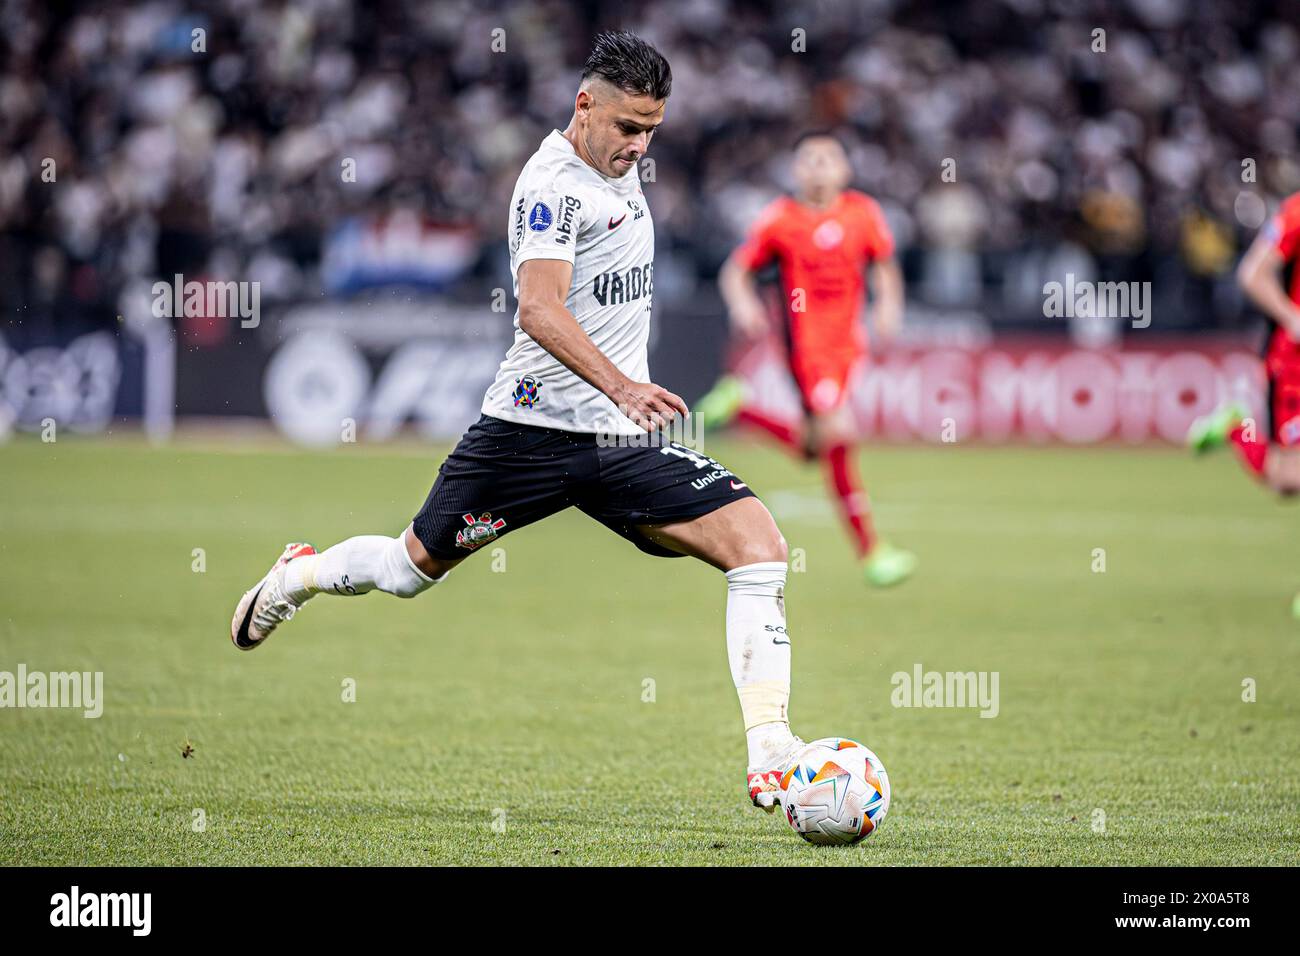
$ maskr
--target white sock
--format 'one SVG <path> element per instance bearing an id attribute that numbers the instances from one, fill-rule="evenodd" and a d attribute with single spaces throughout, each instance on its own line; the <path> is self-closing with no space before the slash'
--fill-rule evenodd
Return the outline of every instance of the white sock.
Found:
<path id="1" fill-rule="evenodd" d="M 726 622 L 729 663 L 740 700 L 747 736 L 749 766 L 764 770 L 793 740 L 788 721 L 791 663 L 789 637 L 786 630 L 784 591 L 787 570 L 784 562 L 761 562 L 727 571 L 728 591 Z"/>
<path id="2" fill-rule="evenodd" d="M 348 596 L 364 594 L 372 590 L 379 590 L 405 598 L 413 597 L 446 578 L 446 573 L 436 581 L 423 573 L 410 558 L 403 535 L 394 538 L 378 535 L 362 535 L 345 540 L 316 555 L 311 555 L 291 560 L 285 568 L 285 589 L 290 599 L 299 604 L 320 592 Z"/>

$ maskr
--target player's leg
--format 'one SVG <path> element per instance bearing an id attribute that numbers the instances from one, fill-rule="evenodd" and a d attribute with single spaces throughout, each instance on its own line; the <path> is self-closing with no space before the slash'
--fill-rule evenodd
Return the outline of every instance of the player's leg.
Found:
<path id="1" fill-rule="evenodd" d="M 635 525 L 636 530 L 651 542 L 678 555 L 694 557 L 711 565 L 726 573 L 754 564 L 778 564 L 785 567 L 788 557 L 788 546 L 766 506 L 755 495 L 737 498 L 705 514 L 680 521 L 659 523 L 642 523 Z"/>
<path id="2" fill-rule="evenodd" d="M 1300 492 L 1300 367 L 1289 362 L 1270 368 L 1269 408 L 1271 429 L 1267 436 L 1272 440 L 1256 456 L 1259 460 L 1257 473 L 1272 490 L 1284 496 L 1290 496 Z"/>
<path id="3" fill-rule="evenodd" d="M 737 374 L 727 373 L 720 378 L 709 391 L 691 404 L 691 415 L 696 418 L 703 429 L 711 431 L 728 426 L 744 406 L 747 398 L 747 388 L 743 380 Z"/>
<path id="4" fill-rule="evenodd" d="M 746 734 L 748 761 L 746 780 L 752 802 L 768 810 L 774 809 L 781 774 L 803 743 L 790 730 L 788 711 L 791 676 L 790 637 L 787 628 L 784 594 L 787 572 L 787 545 L 769 511 L 755 496 L 730 502 L 704 515 L 677 522 L 637 525 L 638 532 L 666 551 L 698 558 L 724 571 L 727 582 L 726 639 L 731 674 L 739 698 Z"/>
<path id="5" fill-rule="evenodd" d="M 413 597 L 440 582 L 457 562 L 432 562 L 425 553 L 424 568 L 417 564 L 411 544 L 422 553 L 423 549 L 409 527 L 404 534 L 394 537 L 379 535 L 361 535 L 343 541 L 319 553 L 308 543 L 290 543 L 263 578 L 241 596 L 232 618 L 231 639 L 240 650 L 252 650 L 261 644 L 281 624 L 291 619 L 308 599 L 322 593 L 353 597 L 376 590 L 406 598 Z"/>
<path id="6" fill-rule="evenodd" d="M 444 579 L 453 567 L 483 544 L 573 504 L 572 497 L 562 477 L 594 466 L 594 451 L 576 437 L 546 429 L 514 425 L 484 416 L 471 427 L 439 470 L 438 478 L 412 524 L 400 536 L 364 535 L 349 538 L 319 553 L 308 544 L 290 544 L 269 572 L 241 597 L 232 619 L 231 639 L 242 651 L 256 648 L 310 599 L 321 594 L 350 597 L 377 591 L 411 599 Z"/>
<path id="7" fill-rule="evenodd" d="M 400 536 L 364 535 L 348 538 L 318 554 L 308 554 L 287 563 L 285 573 L 285 590 L 291 600 L 300 605 L 318 594 L 357 596 L 377 590 L 402 598 L 413 598 L 444 578 L 462 559 L 436 559 L 429 555 L 410 525 Z"/>
<path id="8" fill-rule="evenodd" d="M 804 455 L 803 421 L 801 417 L 790 418 L 761 410 L 753 404 L 749 386 L 737 373 L 729 372 L 722 376 L 708 392 L 691 405 L 691 414 L 705 433 L 710 433 L 732 424 L 745 425 L 764 432 L 795 453 Z M 741 362 L 745 353 L 761 349 L 759 343 L 738 343 L 729 350 L 732 354 L 727 363 L 729 368 L 736 368 Z"/>
<path id="9" fill-rule="evenodd" d="M 1232 445 L 1244 470 L 1271 490 L 1284 497 L 1290 497 L 1300 493 L 1300 371 L 1289 364 L 1270 365 L 1268 403 L 1271 427 L 1267 430 L 1251 416 L 1243 404 L 1231 402 L 1192 422 L 1186 441 L 1194 451 L 1201 453 L 1225 444 Z M 1292 615 L 1300 620 L 1300 592 L 1292 600 Z"/>
<path id="10" fill-rule="evenodd" d="M 1249 411 L 1241 402 L 1231 401 L 1220 406 L 1212 411 L 1193 420 L 1186 435 L 1186 444 L 1194 453 L 1203 453 L 1231 442 L 1233 430 L 1249 419 Z"/>
<path id="11" fill-rule="evenodd" d="M 847 421 L 847 405 L 841 404 L 827 412 L 816 412 L 809 417 L 810 444 L 823 464 L 828 486 L 858 559 L 865 560 L 877 543 L 870 507 L 869 497 L 862 483 L 856 464 L 852 434 Z"/>
<path id="12" fill-rule="evenodd" d="M 792 419 L 763 410 L 749 402 L 747 386 L 738 376 L 728 375 L 723 378 L 704 396 L 693 405 L 691 414 L 699 419 L 701 427 L 707 434 L 731 424 L 751 427 L 767 434 L 789 450 L 803 457 L 807 457 L 803 422 L 799 419 Z"/>
<path id="13" fill-rule="evenodd" d="M 744 719 L 749 757 L 747 780 L 753 802 L 771 810 L 780 773 L 801 743 L 790 732 L 787 710 L 790 684 L 790 647 L 785 618 L 786 546 L 773 518 L 745 483 L 712 457 L 675 442 L 657 446 L 599 448 L 599 481 L 589 488 L 577 506 L 648 553 L 662 557 L 693 556 L 723 571 L 727 584 L 726 645 Z"/>
<path id="14" fill-rule="evenodd" d="M 1286 498 L 1300 493 L 1300 447 L 1271 445 L 1264 463 L 1264 480 L 1271 489 Z"/>
<path id="15" fill-rule="evenodd" d="M 1253 418 L 1242 403 L 1231 402 L 1194 421 L 1189 429 L 1187 440 L 1189 446 L 1199 454 L 1225 444 L 1231 445 L 1245 471 L 1274 491 L 1284 496 L 1295 495 L 1300 489 L 1300 369 L 1287 366 L 1269 368 L 1269 408 L 1271 427 L 1267 429 Z"/>
<path id="16" fill-rule="evenodd" d="M 854 357 L 810 367 L 806 376 L 801 376 L 805 404 L 809 410 L 808 445 L 822 463 L 830 492 L 868 583 L 878 587 L 889 587 L 909 578 L 918 564 L 915 555 L 878 538 L 875 531 L 869 496 L 860 477 L 856 462 L 856 433 L 847 401 L 849 388 L 859 361 Z"/>
<path id="17" fill-rule="evenodd" d="M 1262 460 L 1260 479 L 1273 491 L 1283 497 L 1290 498 L 1300 493 L 1300 446 L 1284 444 L 1278 440 L 1268 444 L 1266 453 Z M 1293 617 L 1300 620 L 1300 592 L 1293 595 L 1291 609 Z M 1283 437 L 1275 433 L 1275 438 Z"/>
<path id="18" fill-rule="evenodd" d="M 739 410 L 735 417 L 735 423 L 759 430 L 773 438 L 790 451 L 805 459 L 810 458 L 802 420 L 788 418 L 748 405 Z"/>
<path id="19" fill-rule="evenodd" d="M 1219 447 L 1227 445 L 1232 447 L 1243 470 L 1256 479 L 1265 481 L 1270 448 L 1269 437 L 1261 428 L 1243 404 L 1233 400 L 1192 421 L 1186 437 L 1186 445 L 1197 454 L 1203 454 Z"/>
<path id="20" fill-rule="evenodd" d="M 732 424 L 742 425 L 764 432 L 789 450 L 808 459 L 802 417 L 790 418 L 761 409 L 751 402 L 749 386 L 737 374 L 726 374 L 703 396 L 693 404 L 691 413 L 706 434 Z"/>

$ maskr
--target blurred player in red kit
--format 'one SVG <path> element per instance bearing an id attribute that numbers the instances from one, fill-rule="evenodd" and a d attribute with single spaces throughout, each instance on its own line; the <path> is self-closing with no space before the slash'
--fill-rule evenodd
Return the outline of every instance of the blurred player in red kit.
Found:
<path id="1" fill-rule="evenodd" d="M 868 339 L 861 321 L 868 270 L 873 291 L 875 330 L 879 339 L 890 340 L 900 328 L 903 308 L 903 281 L 889 228 L 875 199 L 848 187 L 852 172 L 845 147 L 830 133 L 816 132 L 803 135 L 794 146 L 793 167 L 796 194 L 774 200 L 761 214 L 744 243 L 728 258 L 720 274 L 720 286 L 734 331 L 749 341 L 762 339 L 771 332 L 770 312 L 757 291 L 756 274 L 773 265 L 779 269 L 784 306 L 778 327 L 803 408 L 801 421 L 783 421 L 746 405 L 745 385 L 735 376 L 724 377 L 694 408 L 707 430 L 735 421 L 762 429 L 809 460 L 820 459 L 868 583 L 884 587 L 904 581 L 915 569 L 916 557 L 879 539 L 874 532 L 869 501 L 854 463 L 855 432 L 847 403 L 854 377 L 867 356 Z"/>
<path id="2" fill-rule="evenodd" d="M 1249 248 L 1238 269 L 1237 280 L 1245 293 L 1273 322 L 1264 362 L 1269 384 L 1268 412 L 1271 419 L 1267 429 L 1258 427 L 1247 409 L 1235 401 L 1195 421 L 1189 430 L 1188 444 L 1199 453 L 1231 442 L 1245 470 L 1279 495 L 1290 496 L 1300 492 L 1300 192 L 1288 198 Z M 1300 593 L 1293 599 L 1293 613 L 1300 619 Z M 1290 270 L 1290 288 L 1285 287 L 1283 275 Z"/>

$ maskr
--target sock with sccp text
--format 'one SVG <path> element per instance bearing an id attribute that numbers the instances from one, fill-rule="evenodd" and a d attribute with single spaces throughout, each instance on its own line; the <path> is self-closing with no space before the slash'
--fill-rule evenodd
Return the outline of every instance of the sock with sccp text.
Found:
<path id="1" fill-rule="evenodd" d="M 728 587 L 726 626 L 729 663 L 739 698 L 746 731 L 750 768 L 765 769 L 794 741 L 788 722 L 791 665 L 790 642 L 786 627 L 784 597 L 787 569 L 785 562 L 761 562 L 736 568 L 726 572 Z"/>
<path id="2" fill-rule="evenodd" d="M 362 535 L 347 539 L 318 554 L 296 558 L 285 565 L 285 590 L 291 600 L 299 605 L 316 594 L 325 593 L 347 596 L 359 595 L 378 590 L 404 598 L 413 597 L 446 578 L 446 574 L 435 580 L 423 573 L 411 559 L 403 536 Z"/>

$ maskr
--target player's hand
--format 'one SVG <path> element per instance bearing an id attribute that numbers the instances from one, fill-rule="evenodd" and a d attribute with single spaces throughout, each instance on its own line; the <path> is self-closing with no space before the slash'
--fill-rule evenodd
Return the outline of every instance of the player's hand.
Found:
<path id="1" fill-rule="evenodd" d="M 647 432 L 665 429 L 678 416 L 685 417 L 690 413 L 687 405 L 679 396 L 656 384 L 629 381 L 622 384 L 611 397 L 622 413 Z"/>
<path id="2" fill-rule="evenodd" d="M 902 317 L 899 311 L 891 309 L 878 309 L 875 318 L 874 327 L 881 344 L 886 345 L 892 343 L 897 337 L 902 327 Z"/>
<path id="3" fill-rule="evenodd" d="M 766 312 L 761 308 L 743 308 L 732 311 L 730 316 L 732 328 L 746 340 L 755 341 L 764 338 L 768 331 L 768 322 Z"/>

